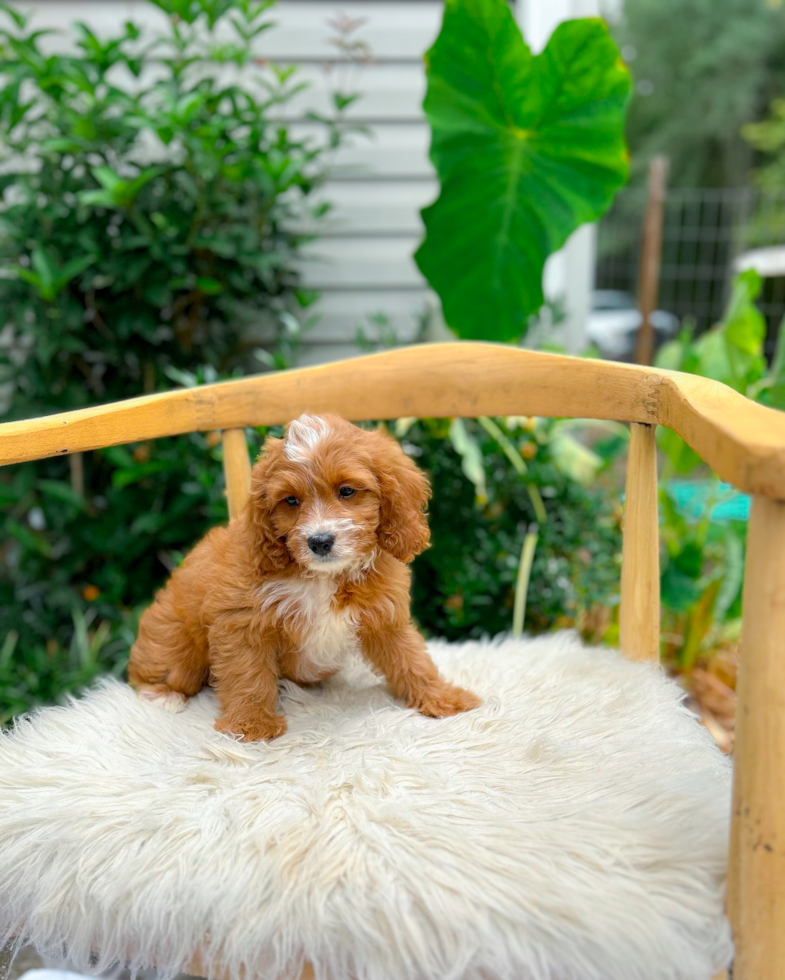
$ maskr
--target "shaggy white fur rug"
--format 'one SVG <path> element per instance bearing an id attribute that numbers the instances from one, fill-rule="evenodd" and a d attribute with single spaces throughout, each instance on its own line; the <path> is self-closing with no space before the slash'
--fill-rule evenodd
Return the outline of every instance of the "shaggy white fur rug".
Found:
<path id="1" fill-rule="evenodd" d="M 383 685 L 360 663 L 353 663 L 322 690 L 282 689 L 289 733 L 271 744 L 238 744 L 211 729 L 217 702 L 206 690 L 180 714 L 167 714 L 117 681 L 106 681 L 78 702 L 33 713 L 0 740 L 0 944 L 14 933 L 49 954 L 66 952 L 79 967 L 101 969 L 118 959 L 180 972 L 200 950 L 207 972 L 272 980 L 308 959 L 320 978 L 378 980 L 705 980 L 731 960 L 730 934 L 722 912 L 730 797 L 730 766 L 680 701 L 680 691 L 653 667 L 626 662 L 616 652 L 582 647 L 572 634 L 530 640 L 430 646 L 443 673 L 485 697 L 481 710 L 442 721 L 425 718 L 394 702 Z"/>

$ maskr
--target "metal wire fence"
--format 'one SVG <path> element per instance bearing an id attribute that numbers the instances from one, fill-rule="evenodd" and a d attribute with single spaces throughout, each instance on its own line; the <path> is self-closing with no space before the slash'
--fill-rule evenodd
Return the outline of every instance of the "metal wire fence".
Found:
<path id="1" fill-rule="evenodd" d="M 707 329 L 719 320 L 728 298 L 735 266 L 741 255 L 754 248 L 782 246 L 783 258 L 780 274 L 766 275 L 759 305 L 767 320 L 770 348 L 785 312 L 785 193 L 766 193 L 750 188 L 714 189 L 678 189 L 668 191 L 664 205 L 662 255 L 658 307 L 676 315 L 683 321 L 692 320 L 698 330 Z M 637 294 L 642 227 L 646 201 L 644 189 L 627 189 L 620 194 L 598 227 L 596 288 Z"/>

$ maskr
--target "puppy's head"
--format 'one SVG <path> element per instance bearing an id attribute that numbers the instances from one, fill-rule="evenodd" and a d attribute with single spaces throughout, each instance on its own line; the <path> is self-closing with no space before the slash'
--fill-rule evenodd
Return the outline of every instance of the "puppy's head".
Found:
<path id="1" fill-rule="evenodd" d="M 327 575 L 368 565 L 380 547 L 401 561 L 409 562 L 428 545 L 429 533 L 423 510 L 429 496 L 428 481 L 395 441 L 384 433 L 364 431 L 336 416 L 302 416 L 288 425 L 283 439 L 268 439 L 253 472 L 250 500 L 246 514 L 253 530 L 253 549 L 262 571 L 280 570 L 293 562 L 305 569 Z"/>

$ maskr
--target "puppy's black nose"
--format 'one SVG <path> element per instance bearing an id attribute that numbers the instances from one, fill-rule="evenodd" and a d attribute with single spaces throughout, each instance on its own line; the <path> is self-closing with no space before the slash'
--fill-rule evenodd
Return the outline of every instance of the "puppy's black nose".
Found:
<path id="1" fill-rule="evenodd" d="M 309 549 L 317 556 L 324 556 L 330 553 L 335 542 L 334 535 L 326 533 L 320 533 L 310 536 L 307 540 Z"/>

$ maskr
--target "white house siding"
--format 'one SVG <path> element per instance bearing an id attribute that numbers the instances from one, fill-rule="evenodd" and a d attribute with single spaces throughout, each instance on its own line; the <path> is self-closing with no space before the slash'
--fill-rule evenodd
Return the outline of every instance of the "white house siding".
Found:
<path id="1" fill-rule="evenodd" d="M 438 33 L 443 5 L 432 0 L 377 0 L 336 4 L 330 0 L 283 0 L 276 9 L 279 28 L 267 36 L 272 57 L 299 64 L 315 86 L 303 98 L 303 108 L 318 86 L 324 92 L 322 81 L 325 63 L 342 74 L 348 88 L 362 92 L 362 98 L 349 110 L 349 118 L 369 128 L 369 135 L 353 137 L 351 145 L 337 155 L 332 179 L 325 192 L 334 205 L 327 231 L 310 249 L 302 270 L 307 283 L 322 292 L 319 323 L 308 335 L 301 361 L 311 363 L 343 357 L 355 353 L 354 336 L 369 314 L 385 313 L 401 336 L 409 337 L 415 329 L 415 313 L 425 302 L 426 286 L 411 257 L 421 237 L 420 209 L 435 198 L 438 189 L 428 157 L 429 133 L 421 110 L 425 87 L 423 55 Z M 353 35 L 369 44 L 371 61 L 359 68 L 347 69 L 329 40 L 334 31 L 328 24 L 337 11 L 364 22 Z"/>

